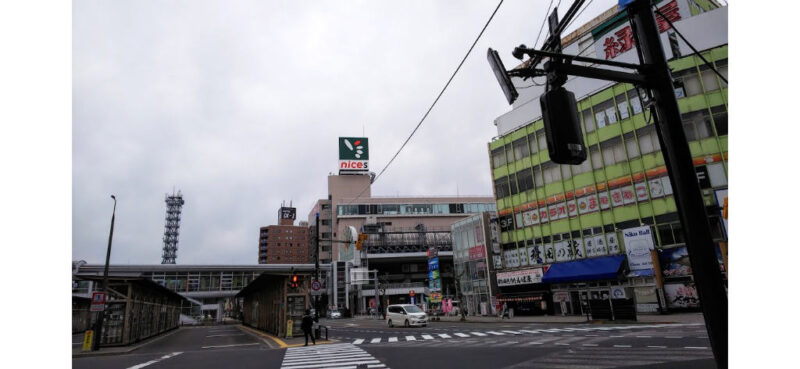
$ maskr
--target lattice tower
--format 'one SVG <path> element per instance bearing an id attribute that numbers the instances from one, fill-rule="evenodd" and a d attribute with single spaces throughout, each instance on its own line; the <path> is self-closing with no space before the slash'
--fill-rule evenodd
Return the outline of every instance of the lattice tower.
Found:
<path id="1" fill-rule="evenodd" d="M 176 262 L 179 231 L 182 207 L 184 203 L 180 189 L 177 194 L 165 195 L 166 211 L 165 224 L 163 240 L 162 264 L 175 264 Z"/>

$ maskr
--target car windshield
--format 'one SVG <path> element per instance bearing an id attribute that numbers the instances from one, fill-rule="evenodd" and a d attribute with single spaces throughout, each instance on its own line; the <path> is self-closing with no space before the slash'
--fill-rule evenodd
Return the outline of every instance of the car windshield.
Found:
<path id="1" fill-rule="evenodd" d="M 418 313 L 423 311 L 418 307 L 416 306 L 405 306 L 404 309 L 409 313 Z"/>

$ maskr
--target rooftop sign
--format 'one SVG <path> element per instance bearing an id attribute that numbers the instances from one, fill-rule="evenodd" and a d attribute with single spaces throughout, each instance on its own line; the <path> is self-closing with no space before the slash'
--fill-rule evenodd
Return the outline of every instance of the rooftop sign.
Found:
<path id="1" fill-rule="evenodd" d="M 368 138 L 364 137 L 339 137 L 339 173 L 358 173 L 363 172 L 365 173 L 369 171 L 368 164 L 369 155 L 368 144 Z"/>

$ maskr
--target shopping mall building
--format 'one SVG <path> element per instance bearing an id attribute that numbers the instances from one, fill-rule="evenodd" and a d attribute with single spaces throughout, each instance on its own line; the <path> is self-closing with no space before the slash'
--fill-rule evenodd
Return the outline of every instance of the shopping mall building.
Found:
<path id="1" fill-rule="evenodd" d="M 539 98 L 545 89 L 529 80 L 512 79 L 520 94 L 510 111 L 495 119 L 498 135 L 488 145 L 498 213 L 502 259 L 497 273 L 523 276 L 521 285 L 518 278 L 500 283 L 499 298 L 522 311 L 536 313 L 585 314 L 592 300 L 614 299 L 634 307 L 638 313 L 657 312 L 664 304 L 669 310 L 698 308 L 698 300 L 670 182 L 654 125 L 643 98 L 633 85 L 571 76 L 564 87 L 575 94 L 589 159 L 579 165 L 554 164 L 548 157 Z M 682 41 L 678 42 L 679 52 L 670 47 L 669 36 L 675 30 L 657 17 L 665 51 L 676 82 L 676 93 L 715 244 L 719 255 L 727 252 L 727 224 L 721 213 L 722 202 L 727 198 L 728 179 L 728 86 Z M 727 9 L 712 1 L 670 0 L 657 3 L 661 11 L 718 72 L 727 78 L 728 70 Z M 564 53 L 630 63 L 639 63 L 626 14 L 620 13 L 615 6 L 562 39 Z M 650 249 L 657 250 L 664 280 L 662 292 L 658 292 Z M 503 45 L 501 55 L 510 54 L 512 45 Z"/>

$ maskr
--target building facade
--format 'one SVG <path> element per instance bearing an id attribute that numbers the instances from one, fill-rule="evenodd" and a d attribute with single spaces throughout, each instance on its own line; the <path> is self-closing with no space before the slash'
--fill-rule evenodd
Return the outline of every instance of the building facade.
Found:
<path id="1" fill-rule="evenodd" d="M 320 250 L 321 260 L 332 260 L 337 278 L 330 291 L 332 308 L 346 309 L 355 314 L 369 311 L 391 303 L 410 303 L 413 296 L 415 303 L 425 302 L 431 291 L 429 280 L 427 250 L 433 246 L 438 250 L 441 261 L 441 287 L 436 287 L 443 295 L 452 297 L 456 294 L 453 286 L 451 224 L 471 214 L 496 210 L 492 197 L 373 197 L 371 193 L 371 176 L 367 174 L 328 175 L 328 198 L 319 200 L 309 213 L 308 224 L 313 224 L 318 213 L 320 218 Z M 359 287 L 349 280 L 352 267 L 378 271 L 378 296 L 377 300 L 374 280 Z M 368 234 L 361 250 L 356 250 L 353 233 Z"/>
<path id="2" fill-rule="evenodd" d="M 502 258 L 498 273 L 515 273 L 541 277 L 540 283 L 500 287 L 501 292 L 514 302 L 528 297 L 544 301 L 542 313 L 586 314 L 593 301 L 614 298 L 633 304 L 638 312 L 655 312 L 662 308 L 675 309 L 698 308 L 698 303 L 675 202 L 659 142 L 645 97 L 633 85 L 571 77 L 564 87 L 576 96 L 588 157 L 581 165 L 558 165 L 549 160 L 538 98 L 544 91 L 544 87 L 530 86 L 532 82 L 513 79 L 520 93 L 511 110 L 495 120 L 499 135 L 488 144 L 498 212 Z M 727 222 L 721 215 L 722 202 L 727 198 L 728 146 L 728 86 L 681 40 L 673 50 L 668 39 L 673 29 L 658 17 L 662 40 L 676 83 L 676 93 L 715 243 L 719 254 L 723 253 L 727 244 Z M 710 1 L 671 0 L 658 2 L 659 9 L 723 76 L 727 78 L 728 62 L 727 27 L 727 8 Z M 563 39 L 564 53 L 631 63 L 638 62 L 626 15 L 618 13 L 615 6 Z M 657 288 L 649 249 L 657 249 L 664 277 L 664 288 Z M 584 275 L 575 271 L 590 264 L 597 273 Z"/>
<path id="3" fill-rule="evenodd" d="M 460 292 L 460 296 L 455 296 L 461 309 L 465 309 L 468 315 L 478 315 L 483 316 L 496 314 L 495 307 L 498 301 L 495 294 L 499 292 L 497 284 L 495 261 L 501 262 L 501 251 L 496 232 L 491 232 L 492 219 L 496 220 L 496 214 L 492 212 L 484 212 L 469 216 L 452 224 L 451 229 L 451 235 L 453 242 L 453 258 L 456 287 Z"/>
<path id="4" fill-rule="evenodd" d="M 296 209 L 292 207 L 281 207 L 279 210 L 279 225 L 273 225 L 260 228 L 259 237 L 259 243 L 258 264 L 284 264 L 313 263 L 311 251 L 309 247 L 310 231 L 308 226 L 294 226 L 293 224 L 296 217 Z"/>

